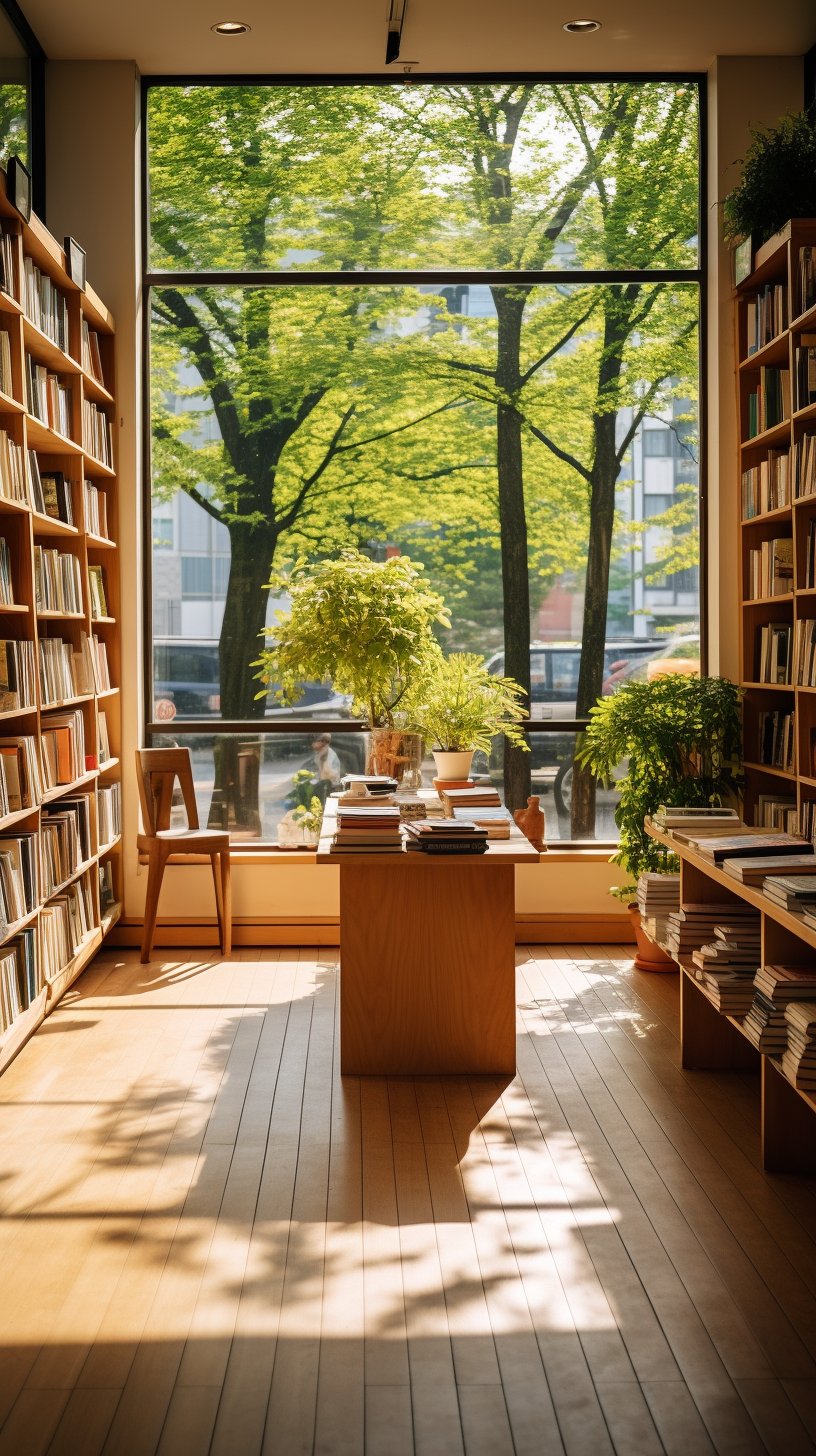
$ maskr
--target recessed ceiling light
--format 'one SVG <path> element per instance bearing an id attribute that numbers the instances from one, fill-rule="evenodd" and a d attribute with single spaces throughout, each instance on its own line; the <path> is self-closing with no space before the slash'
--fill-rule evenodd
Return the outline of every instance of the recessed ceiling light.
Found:
<path id="1" fill-rule="evenodd" d="M 563 24 L 563 29 L 568 32 L 581 34 L 596 31 L 602 27 L 599 21 L 591 19 L 577 19 Z"/>
<path id="2" fill-rule="evenodd" d="M 232 36 L 241 35 L 249 32 L 251 28 L 248 24 L 243 22 L 242 21 L 223 21 L 211 26 L 211 30 L 218 35 L 227 36 Z"/>

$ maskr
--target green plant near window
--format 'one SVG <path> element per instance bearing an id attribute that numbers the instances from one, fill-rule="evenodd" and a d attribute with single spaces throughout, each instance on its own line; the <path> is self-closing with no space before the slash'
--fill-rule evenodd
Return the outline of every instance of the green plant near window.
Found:
<path id="1" fill-rule="evenodd" d="M 305 681 L 329 681 L 337 692 L 351 697 L 353 713 L 366 719 L 370 727 L 392 727 L 409 686 L 441 652 L 432 629 L 451 625 L 441 596 L 433 590 L 420 565 L 402 556 L 376 563 L 354 550 L 346 550 L 337 558 L 312 564 L 300 559 L 285 578 L 277 578 L 270 584 L 289 593 L 290 610 L 277 612 L 275 624 L 266 633 L 272 640 L 255 664 L 261 682 L 277 684 L 277 698 L 283 705 L 297 702 Z"/>
<path id="2" fill-rule="evenodd" d="M 626 763 L 626 774 L 615 783 L 620 796 L 614 816 L 620 832 L 619 848 L 612 861 L 623 867 L 633 882 L 611 892 L 623 899 L 632 899 L 636 879 L 642 872 L 676 872 L 679 859 L 644 832 L 644 819 L 662 805 L 716 806 L 733 797 L 739 789 L 741 741 L 739 689 L 727 679 L 669 674 L 644 682 L 633 681 L 623 684 L 610 696 L 600 699 L 590 712 L 590 722 L 576 755 L 580 762 L 608 784 L 621 764 Z"/>
<path id="3" fill-rule="evenodd" d="M 758 242 L 765 242 L 791 218 L 816 217 L 816 108 L 812 107 L 805 111 L 786 117 L 774 128 L 755 129 L 744 159 L 741 182 L 723 201 L 723 231 L 727 241 L 734 242 L 753 234 Z"/>
<path id="4" fill-rule="evenodd" d="M 513 679 L 489 673 L 481 656 L 467 653 L 453 653 L 446 657 L 440 655 L 428 665 L 419 683 L 415 684 L 406 701 L 406 713 L 412 729 L 421 733 L 425 740 L 445 752 L 476 750 L 489 752 L 493 736 L 501 733 L 514 745 L 526 750 L 529 746 L 518 724 L 525 718 L 524 691 Z"/>
<path id="5" fill-rule="evenodd" d="M 292 778 L 294 803 L 292 816 L 297 825 L 318 836 L 322 825 L 324 809 L 321 799 L 313 793 L 314 778 L 310 769 L 299 769 Z"/>

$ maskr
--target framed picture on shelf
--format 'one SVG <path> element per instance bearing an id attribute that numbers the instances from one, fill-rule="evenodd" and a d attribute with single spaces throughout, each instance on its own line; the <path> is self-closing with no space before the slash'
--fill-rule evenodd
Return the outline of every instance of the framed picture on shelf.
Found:
<path id="1" fill-rule="evenodd" d="M 13 156 L 8 160 L 6 169 L 7 179 L 7 198 L 21 215 L 26 222 L 30 220 L 32 208 L 32 200 L 31 175 L 18 156 Z"/>
<path id="2" fill-rule="evenodd" d="M 64 248 L 66 263 L 66 269 L 72 281 L 80 290 L 84 290 L 86 281 L 86 252 L 73 237 L 66 236 L 64 242 Z"/>
<path id="3" fill-rule="evenodd" d="M 734 282 L 736 286 L 751 274 L 753 267 L 753 239 L 751 234 L 734 248 L 733 256 L 734 260 Z"/>

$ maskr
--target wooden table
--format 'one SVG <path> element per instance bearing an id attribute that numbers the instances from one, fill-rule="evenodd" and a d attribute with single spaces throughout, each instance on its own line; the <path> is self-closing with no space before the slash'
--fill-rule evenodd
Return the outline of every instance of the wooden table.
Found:
<path id="1" fill-rule="evenodd" d="M 328 800 L 316 862 L 340 866 L 340 1043 L 342 1073 L 359 1075 L 488 1073 L 512 1075 L 515 1071 L 515 865 L 537 863 L 541 856 L 513 824 L 510 840 L 492 842 L 483 856 L 433 856 L 417 852 L 331 854 L 330 842 L 336 826 L 336 802 Z"/>

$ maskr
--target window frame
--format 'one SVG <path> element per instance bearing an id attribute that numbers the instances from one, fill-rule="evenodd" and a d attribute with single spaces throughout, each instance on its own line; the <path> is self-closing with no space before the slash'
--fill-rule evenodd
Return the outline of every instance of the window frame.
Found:
<path id="1" fill-rule="evenodd" d="M 151 423 L 150 396 L 151 290 L 163 286 L 218 286 L 259 287 L 421 283 L 455 287 L 473 282 L 517 284 L 560 283 L 610 284 L 656 280 L 696 285 L 698 292 L 699 461 L 698 466 L 700 671 L 708 672 L 708 436 L 707 419 L 708 375 L 706 342 L 708 330 L 707 270 L 708 266 L 707 208 L 708 155 L 707 78 L 702 72 L 581 72 L 429 72 L 387 75 L 364 73 L 332 76 L 308 74 L 274 75 L 252 73 L 152 74 L 141 78 L 141 239 L 143 266 L 142 345 L 142 417 L 143 673 L 146 739 L 167 733 L 169 725 L 152 719 L 153 692 Z M 168 272 L 149 268 L 149 225 L 148 96 L 157 87 L 251 86 L 332 88 L 367 85 L 565 84 L 594 82 L 679 83 L 696 87 L 698 124 L 697 267 L 688 269 L 568 270 L 386 270 L 355 272 L 278 270 L 259 273 L 232 270 Z M 185 735 L 343 733 L 366 731 L 361 720 L 300 718 L 294 716 L 284 719 L 183 719 L 174 726 Z M 579 733 L 588 726 L 589 718 L 537 720 L 529 717 L 521 725 L 529 734 Z M 584 842 L 564 840 L 563 848 L 583 847 Z M 614 848 L 614 842 L 594 840 L 592 846 Z"/>

